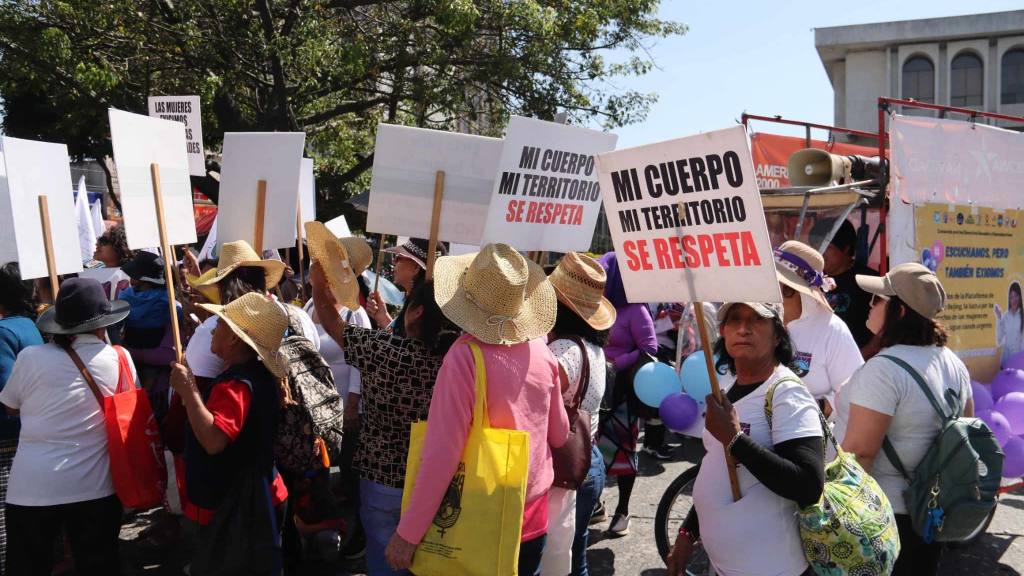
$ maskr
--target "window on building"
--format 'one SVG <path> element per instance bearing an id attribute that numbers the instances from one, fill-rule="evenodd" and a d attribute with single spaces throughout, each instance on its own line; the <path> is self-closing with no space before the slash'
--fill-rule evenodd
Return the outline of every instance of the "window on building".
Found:
<path id="1" fill-rule="evenodd" d="M 983 106 L 983 62 L 977 55 L 970 53 L 961 53 L 952 60 L 951 67 L 951 86 L 950 105 L 961 107 L 974 107 L 979 108 Z"/>
<path id="2" fill-rule="evenodd" d="M 1001 68 L 1001 104 L 1009 104 L 1024 103 L 1024 49 L 1016 48 L 1006 52 L 1002 57 Z"/>
<path id="3" fill-rule="evenodd" d="M 934 66 L 929 58 L 922 56 L 916 56 L 909 59 L 903 64 L 902 75 L 902 98 L 911 99 L 925 103 L 935 103 L 935 77 Z"/>

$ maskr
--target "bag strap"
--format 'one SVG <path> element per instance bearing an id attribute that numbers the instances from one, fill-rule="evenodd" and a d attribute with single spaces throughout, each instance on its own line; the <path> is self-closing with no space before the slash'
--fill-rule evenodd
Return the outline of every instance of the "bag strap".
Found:
<path id="1" fill-rule="evenodd" d="M 473 426 L 479 426 L 482 428 L 490 428 L 489 416 L 487 409 L 487 385 L 486 370 L 484 360 L 481 349 L 476 342 L 469 342 L 468 344 L 473 354 L 475 365 L 475 381 L 476 397 L 474 405 L 474 415 Z"/>
<path id="2" fill-rule="evenodd" d="M 76 351 L 69 345 L 61 345 L 62 349 L 68 354 L 73 362 L 76 366 L 91 390 L 99 405 L 102 413 L 104 410 L 104 403 L 103 396 L 98 387 L 93 377 Z"/>
<path id="3" fill-rule="evenodd" d="M 778 386 L 784 382 L 793 382 L 802 386 L 806 385 L 799 378 L 787 376 L 777 380 L 771 384 L 766 392 L 765 400 L 764 412 L 770 431 L 772 427 L 772 418 L 774 394 Z M 831 443 L 837 454 L 840 454 L 842 451 L 828 424 L 827 419 L 815 401 L 815 409 L 819 416 L 819 420 L 824 437 Z M 823 444 L 823 454 L 827 454 L 827 445 Z"/>
<path id="4" fill-rule="evenodd" d="M 118 385 L 116 392 L 118 394 L 129 391 L 135 388 L 135 382 L 132 373 L 130 360 L 124 348 L 117 345 L 112 346 L 118 355 L 119 365 Z"/>
<path id="5" fill-rule="evenodd" d="M 580 376 L 580 380 L 572 402 L 567 408 L 573 411 L 574 413 L 578 412 L 589 386 L 590 373 L 589 358 L 587 350 L 582 339 L 576 335 L 569 338 L 579 347 L 582 356 Z"/>

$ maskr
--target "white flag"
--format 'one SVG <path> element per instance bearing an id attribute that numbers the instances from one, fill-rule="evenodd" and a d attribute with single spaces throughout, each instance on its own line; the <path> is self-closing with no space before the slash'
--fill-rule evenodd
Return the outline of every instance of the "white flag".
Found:
<path id="1" fill-rule="evenodd" d="M 85 178 L 84 175 L 79 178 L 75 203 L 75 207 L 82 262 L 91 260 L 94 253 L 97 237 L 89 207 L 88 196 L 85 185 Z"/>
<path id="2" fill-rule="evenodd" d="M 91 205 L 91 212 L 94 230 L 98 237 L 106 232 L 106 227 L 102 213 L 102 200 L 98 200 Z"/>

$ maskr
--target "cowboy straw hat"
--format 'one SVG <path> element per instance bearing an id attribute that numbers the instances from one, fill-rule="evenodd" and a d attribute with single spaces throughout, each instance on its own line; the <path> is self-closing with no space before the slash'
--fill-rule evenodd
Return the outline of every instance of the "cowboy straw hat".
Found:
<path id="1" fill-rule="evenodd" d="M 342 242 L 320 221 L 308 221 L 304 225 L 308 250 L 311 260 L 320 264 L 328 281 L 329 287 L 340 304 L 352 310 L 356 310 L 360 308 L 356 266 L 362 266 L 359 272 L 367 266 L 372 258 L 372 251 L 367 244 L 364 251 L 356 242 Z M 348 246 L 354 246 L 354 255 L 349 253 Z"/>
<path id="2" fill-rule="evenodd" d="M 558 301 L 569 308 L 596 330 L 606 330 L 614 324 L 616 317 L 616 309 L 603 295 L 606 279 L 606 273 L 602 266 L 591 257 L 575 252 L 567 252 L 548 278 L 556 293 Z"/>
<path id="3" fill-rule="evenodd" d="M 186 272 L 185 277 L 189 286 L 197 291 L 211 303 L 216 304 L 220 304 L 220 294 L 215 284 L 208 283 L 217 273 L 217 268 L 211 268 L 199 276 L 194 276 Z"/>
<path id="4" fill-rule="evenodd" d="M 477 253 L 437 258 L 434 268 L 434 290 L 436 301 L 448 319 L 483 342 L 493 344 L 517 344 L 545 335 L 553 328 L 557 310 L 557 302 L 554 290 L 540 266 L 524 257 L 506 243 L 487 244 Z"/>
<path id="5" fill-rule="evenodd" d="M 260 359 L 270 372 L 280 378 L 287 376 L 287 363 L 279 349 L 284 334 L 288 327 L 288 319 L 286 314 L 274 300 L 264 295 L 256 293 L 247 293 L 225 306 L 210 304 L 199 304 L 200 307 L 216 315 L 229 326 L 234 333 L 259 355 Z"/>
<path id="6" fill-rule="evenodd" d="M 783 284 L 797 291 L 810 297 L 829 311 L 833 310 L 825 297 L 824 291 L 834 288 L 834 281 L 823 274 L 824 260 L 820 253 L 802 242 L 791 240 L 785 242 L 774 251 L 774 257 L 778 281 Z"/>
<path id="7" fill-rule="evenodd" d="M 128 302 L 121 300 L 110 301 L 102 286 L 97 280 L 88 278 L 71 278 L 62 283 L 54 304 L 41 314 L 35 324 L 41 333 L 68 335 L 88 333 L 117 323 L 127 317 L 130 311 L 130 306 Z"/>
<path id="8" fill-rule="evenodd" d="M 223 244 L 220 248 L 217 268 L 214 275 L 197 286 L 211 286 L 217 284 L 233 271 L 241 267 L 259 267 L 264 268 L 266 289 L 270 290 L 279 283 L 286 266 L 281 260 L 266 260 L 261 258 L 245 240 L 239 240 Z"/>

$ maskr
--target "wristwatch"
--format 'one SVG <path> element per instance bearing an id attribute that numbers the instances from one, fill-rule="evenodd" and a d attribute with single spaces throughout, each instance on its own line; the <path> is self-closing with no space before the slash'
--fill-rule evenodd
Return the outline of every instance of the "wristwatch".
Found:
<path id="1" fill-rule="evenodd" d="M 727 445 L 726 450 L 727 453 L 732 454 L 732 450 L 738 439 L 745 433 L 741 430 L 736 432 L 736 433 Z"/>

